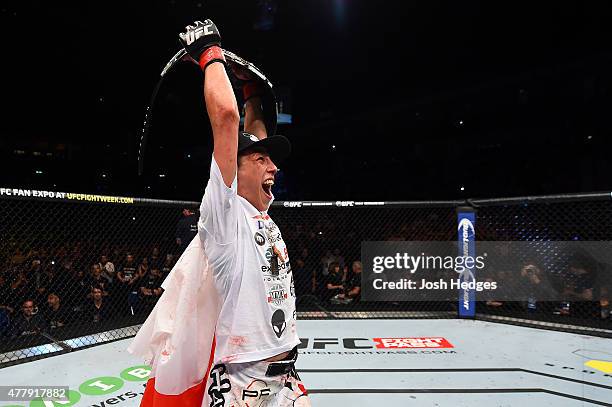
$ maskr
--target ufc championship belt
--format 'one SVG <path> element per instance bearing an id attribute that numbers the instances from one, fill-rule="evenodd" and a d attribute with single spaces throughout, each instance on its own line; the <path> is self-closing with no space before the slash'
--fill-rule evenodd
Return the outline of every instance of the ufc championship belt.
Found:
<path id="1" fill-rule="evenodd" d="M 223 48 L 223 52 L 227 63 L 230 68 L 227 73 L 234 87 L 240 89 L 243 82 L 232 73 L 235 70 L 247 71 L 252 80 L 258 82 L 263 93 L 261 96 L 262 108 L 267 135 L 270 136 L 274 135 L 277 127 L 277 108 L 276 99 L 272 84 L 261 71 L 255 65 L 231 52 Z M 179 61 L 188 60 L 187 52 L 182 48 L 171 58 L 162 71 L 159 79 L 151 95 L 145 114 L 140 140 L 138 155 L 138 174 L 142 175 L 144 168 L 144 158 L 147 147 L 148 135 L 150 131 L 153 117 L 154 104 L 159 91 L 166 75 Z M 237 92 L 241 98 L 242 92 Z"/>

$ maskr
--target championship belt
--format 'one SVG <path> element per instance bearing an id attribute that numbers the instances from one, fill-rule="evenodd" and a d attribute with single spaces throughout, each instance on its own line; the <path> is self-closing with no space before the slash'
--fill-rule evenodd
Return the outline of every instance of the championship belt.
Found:
<path id="1" fill-rule="evenodd" d="M 266 131 L 268 137 L 275 135 L 278 115 L 276 99 L 272 83 L 266 77 L 261 70 L 251 63 L 243 59 L 230 51 L 223 50 L 226 61 L 230 67 L 232 72 L 236 70 L 240 70 L 247 71 L 252 81 L 257 82 L 258 87 L 262 92 L 260 96 Z M 242 88 L 242 81 L 232 74 L 228 73 L 235 87 Z"/>
<path id="2" fill-rule="evenodd" d="M 277 127 L 277 108 L 276 99 L 272 84 L 262 72 L 255 65 L 231 52 L 227 50 L 223 49 L 223 53 L 229 68 L 228 72 L 228 76 L 234 87 L 240 89 L 244 81 L 236 77 L 232 72 L 238 70 L 248 73 L 249 80 L 257 82 L 258 88 L 261 89 L 261 105 L 264 118 L 264 122 L 268 136 L 274 135 Z M 147 146 L 148 138 L 152 122 L 154 106 L 156 98 L 166 75 L 179 61 L 190 60 L 185 50 L 181 48 L 169 61 L 161 72 L 160 77 L 153 91 L 145 112 L 145 117 L 141 133 L 138 155 L 138 174 L 142 175 L 144 168 L 144 159 Z M 242 92 L 237 92 L 239 96 L 238 100 L 242 100 Z"/>

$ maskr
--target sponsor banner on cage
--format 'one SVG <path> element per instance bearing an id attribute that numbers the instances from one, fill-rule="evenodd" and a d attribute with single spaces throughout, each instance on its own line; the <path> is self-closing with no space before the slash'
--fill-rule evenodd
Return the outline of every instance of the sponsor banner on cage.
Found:
<path id="1" fill-rule="evenodd" d="M 503 307 L 505 302 L 517 300 L 527 312 L 541 311 L 563 313 L 572 305 L 582 307 L 598 303 L 605 294 L 601 287 L 609 287 L 612 283 L 612 242 L 602 241 L 480 241 L 469 255 L 461 255 L 461 242 L 388 241 L 384 242 L 362 242 L 362 253 L 363 275 L 361 279 L 362 300 L 403 302 L 426 301 L 456 301 L 458 293 L 475 291 L 477 300 L 490 307 Z M 470 273 L 470 278 L 465 278 L 465 273 Z"/>
<path id="2" fill-rule="evenodd" d="M 452 344 L 442 337 L 414 337 L 412 338 L 372 338 L 377 343 L 376 348 L 381 349 L 415 348 L 453 348 Z"/>
<path id="3" fill-rule="evenodd" d="M 408 355 L 431 354 L 457 354 L 457 352 L 452 344 L 445 337 L 398 337 L 376 338 L 344 337 L 345 338 L 331 337 L 324 338 L 300 338 L 300 344 L 298 348 L 301 354 L 332 354 L 355 355 Z"/>
<path id="4" fill-rule="evenodd" d="M 29 198 L 49 200 L 58 200 L 77 201 L 103 203 L 126 204 L 131 204 L 135 203 L 135 198 L 129 197 L 110 196 L 90 194 L 75 193 L 55 191 L 38 190 L 30 189 L 8 188 L 0 188 L 0 197 L 7 197 L 15 199 L 20 199 Z"/>
<path id="5" fill-rule="evenodd" d="M 335 201 L 331 202 L 327 201 L 280 201 L 272 203 L 272 207 L 298 208 L 317 207 L 339 207 L 343 208 L 348 207 L 376 207 L 388 205 L 388 203 L 381 201 Z"/>
<path id="6" fill-rule="evenodd" d="M 475 228 L 476 218 L 474 210 L 470 208 L 463 207 L 458 210 L 457 214 L 458 226 L 457 230 L 458 256 L 468 259 L 475 256 L 475 250 L 476 246 L 475 237 Z M 458 307 L 459 317 L 470 318 L 475 316 L 476 309 L 476 289 L 475 264 L 469 264 L 466 260 L 466 268 L 459 274 L 459 282 L 462 283 L 459 289 L 458 302 Z"/>

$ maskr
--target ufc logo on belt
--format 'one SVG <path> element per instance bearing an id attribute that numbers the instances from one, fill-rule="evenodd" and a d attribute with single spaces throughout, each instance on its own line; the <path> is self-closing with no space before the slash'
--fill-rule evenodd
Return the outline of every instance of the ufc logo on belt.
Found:
<path id="1" fill-rule="evenodd" d="M 188 46 L 189 45 L 190 45 L 198 39 L 205 35 L 210 35 L 214 33 L 210 29 L 212 26 L 212 24 L 207 24 L 209 25 L 199 26 L 193 30 L 189 30 L 186 32 L 186 36 L 185 40 Z"/>
<path id="2" fill-rule="evenodd" d="M 269 395 L 271 394 L 271 389 L 269 388 L 264 388 L 260 390 L 243 390 L 242 395 L 242 400 L 246 400 L 248 398 L 257 398 Z"/>

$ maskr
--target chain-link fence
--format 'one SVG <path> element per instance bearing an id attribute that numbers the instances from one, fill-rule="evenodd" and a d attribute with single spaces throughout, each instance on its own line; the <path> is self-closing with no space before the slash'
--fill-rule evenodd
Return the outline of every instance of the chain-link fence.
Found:
<path id="1" fill-rule="evenodd" d="M 361 243 L 368 241 L 401 241 L 405 240 L 444 241 L 456 239 L 457 231 L 456 208 L 460 201 L 440 202 L 282 202 L 273 204 L 270 214 L 279 227 L 290 251 L 292 270 L 294 274 L 298 312 L 305 317 L 338 318 L 382 317 L 389 318 L 422 317 L 456 317 L 455 304 L 443 301 L 428 301 L 424 299 L 407 302 L 393 301 L 361 301 Z"/>
<path id="2" fill-rule="evenodd" d="M 195 230 L 198 214 L 183 209 L 197 209 L 197 202 L 180 202 L 10 189 L 0 189 L 0 364 L 13 363 L 34 357 L 133 336 L 162 293 L 160 286 Z M 299 318 L 455 318 L 458 314 L 458 301 L 362 301 L 360 297 L 361 275 L 361 243 L 371 241 L 457 241 L 457 208 L 466 203 L 462 201 L 432 202 L 275 202 L 269 212 L 282 232 L 291 256 Z M 608 194 L 582 196 L 503 200 L 470 201 L 476 211 L 476 238 L 489 241 L 612 240 L 612 203 Z M 591 290 L 590 300 L 536 304 L 507 301 L 478 301 L 476 317 L 526 325 L 539 324 L 548 328 L 602 335 L 612 333 L 608 310 L 610 287 L 599 284 L 596 278 L 582 278 L 581 290 Z M 608 273 L 604 264 L 598 264 L 596 273 Z M 520 274 L 524 266 L 509 272 Z"/>
<path id="3" fill-rule="evenodd" d="M 185 243 L 194 235 L 198 215 L 183 209 L 195 210 L 196 204 L 192 202 L 179 202 L 14 189 L 0 189 L 0 363 L 18 361 L 23 358 L 68 350 L 135 335 L 137 324 L 143 322 L 162 292 L 160 285 L 173 266 Z"/>
<path id="4" fill-rule="evenodd" d="M 550 196 L 479 200 L 469 201 L 477 210 L 476 236 L 478 241 L 520 241 L 522 250 L 518 267 L 500 272 L 500 279 L 517 278 L 529 281 L 531 286 L 543 286 L 547 280 L 562 297 L 563 301 L 539 301 L 534 298 L 526 301 L 490 301 L 478 303 L 479 318 L 566 331 L 609 336 L 612 332 L 612 321 L 610 317 L 612 290 L 612 251 L 609 244 L 612 240 L 612 195 L 608 193 L 591 193 Z"/>

